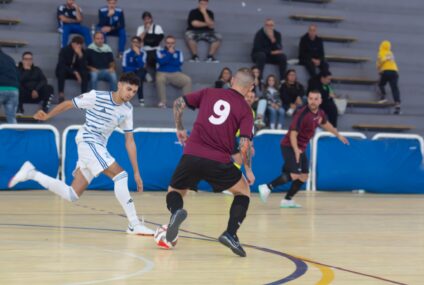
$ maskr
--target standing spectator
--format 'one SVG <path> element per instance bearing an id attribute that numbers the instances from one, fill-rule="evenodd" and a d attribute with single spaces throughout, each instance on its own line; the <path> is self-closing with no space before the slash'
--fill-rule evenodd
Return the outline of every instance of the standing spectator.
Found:
<path id="1" fill-rule="evenodd" d="M 146 56 L 145 52 L 141 49 L 141 38 L 137 36 L 133 36 L 131 40 L 131 48 L 126 50 L 123 55 L 122 68 L 124 73 L 130 72 L 134 72 L 138 76 L 140 80 L 140 84 L 138 90 L 138 97 L 140 105 L 144 106 L 143 82 L 146 77 L 146 70 L 145 68 Z"/>
<path id="2" fill-rule="evenodd" d="M 379 102 L 383 103 L 387 101 L 386 97 L 385 84 L 389 83 L 395 103 L 395 109 L 394 114 L 400 114 L 401 110 L 400 103 L 401 105 L 398 83 L 399 74 L 398 73 L 398 67 L 396 63 L 395 58 L 391 50 L 391 43 L 388 41 L 383 41 L 380 45 L 377 61 L 377 68 L 380 74 L 379 89 L 380 87 L 381 97 Z"/>
<path id="3" fill-rule="evenodd" d="M 54 91 L 52 86 L 47 83 L 47 80 L 41 69 L 33 64 L 33 53 L 27 51 L 22 54 L 22 60 L 19 64 L 18 68 L 19 72 L 20 87 L 19 88 L 19 100 L 18 113 L 24 113 L 23 103 L 41 103 L 41 109 L 45 112 L 47 112 L 50 105 L 50 101 L 54 95 Z"/>
<path id="4" fill-rule="evenodd" d="M 197 49 L 197 42 L 202 41 L 207 41 L 210 45 L 208 55 L 206 62 L 218 63 L 219 61 L 215 58 L 215 54 L 219 47 L 222 38 L 220 34 L 216 33 L 214 30 L 215 24 L 214 17 L 214 13 L 207 9 L 208 5 L 208 0 L 199 0 L 198 8 L 191 10 L 188 17 L 188 26 L 187 30 L 185 34 L 187 43 L 192 54 L 192 59 L 189 61 L 198 62 L 199 60 Z"/>
<path id="5" fill-rule="evenodd" d="M 116 91 L 117 83 L 117 76 L 115 70 L 115 64 L 113 55 L 112 50 L 109 45 L 104 43 L 104 37 L 103 33 L 99 31 L 94 34 L 94 42 L 88 47 L 87 54 L 87 62 L 88 68 L 90 72 L 91 82 L 91 89 L 98 90 L 97 87 L 98 80 L 104 80 L 110 84 L 110 90 Z"/>
<path id="6" fill-rule="evenodd" d="M 164 37 L 164 32 L 161 26 L 153 23 L 153 18 L 150 12 L 147 11 L 142 14 L 143 25 L 139 26 L 137 30 L 137 36 L 141 38 L 143 44 L 143 48 L 147 55 L 146 67 L 150 70 L 155 71 L 157 62 L 156 57 L 156 53 L 160 48 L 160 44 Z"/>
<path id="7" fill-rule="evenodd" d="M 82 9 L 75 2 L 75 0 L 66 0 L 66 4 L 60 5 L 57 10 L 58 30 L 62 34 L 61 47 L 66 47 L 68 44 L 69 37 L 71 33 L 75 33 L 79 34 L 83 36 L 86 44 L 87 45 L 91 44 L 92 41 L 90 31 L 88 27 L 81 25 L 82 20 L 83 22 Z"/>
<path id="8" fill-rule="evenodd" d="M 88 74 L 86 57 L 86 53 L 82 46 L 84 42 L 82 36 L 76 36 L 72 38 L 71 43 L 60 50 L 58 63 L 56 67 L 56 74 L 58 81 L 59 103 L 63 102 L 65 99 L 64 93 L 65 83 L 65 79 L 73 79 L 80 83 L 81 87 L 81 93 L 84 93 L 88 91 Z"/>
<path id="9" fill-rule="evenodd" d="M 303 105 L 303 100 L 305 92 L 303 85 L 297 81 L 297 77 L 295 69 L 289 69 L 286 73 L 285 78 L 281 85 L 280 89 L 280 93 L 281 99 L 283 103 L 283 108 L 285 109 L 287 116 L 292 116 L 296 109 Z"/>
<path id="10" fill-rule="evenodd" d="M 183 63 L 183 55 L 182 51 L 175 49 L 176 40 L 174 36 L 168 35 L 165 39 L 165 48 L 157 51 L 157 56 L 158 66 L 156 76 L 156 82 L 157 90 L 160 101 L 158 105 L 159 108 L 166 108 L 166 86 L 168 83 L 178 88 L 182 88 L 183 94 L 191 93 L 191 78 L 183 73 L 182 72 L 181 67 Z"/>
<path id="11" fill-rule="evenodd" d="M 314 77 L 317 73 L 316 72 L 317 67 L 321 71 L 329 70 L 328 64 L 325 60 L 325 55 L 323 43 L 322 39 L 317 35 L 317 29 L 316 25 L 310 25 L 307 33 L 301 37 L 299 45 L 299 63 L 305 66 L 310 76 L 310 77 Z"/>
<path id="12" fill-rule="evenodd" d="M 126 40 L 126 36 L 125 23 L 124 13 L 122 9 L 116 6 L 118 0 L 107 0 L 107 6 L 99 9 L 98 14 L 99 22 L 97 28 L 104 34 L 105 40 L 107 36 L 115 36 L 119 37 L 118 52 L 118 57 L 121 57 L 125 49 Z"/>
<path id="13" fill-rule="evenodd" d="M 262 75 L 266 63 L 269 63 L 278 65 L 281 80 L 284 76 L 286 71 L 287 63 L 287 57 L 283 52 L 283 48 L 281 36 L 281 33 L 274 29 L 275 25 L 274 21 L 271 19 L 267 19 L 265 22 L 265 26 L 259 30 L 256 34 L 254 39 L 254 43 L 252 51 L 252 59 L 255 64 L 260 70 Z"/>
<path id="14" fill-rule="evenodd" d="M 282 102 L 280 96 L 279 89 L 279 85 L 277 79 L 275 75 L 269 75 L 266 80 L 265 88 L 266 88 L 265 92 L 265 96 L 267 101 L 267 110 L 269 114 L 270 129 L 282 129 L 284 121 L 284 117 L 285 111 L 282 106 Z"/>
<path id="15" fill-rule="evenodd" d="M 19 77 L 15 62 L 10 56 L 5 54 L 0 47 L 0 105 L 3 105 L 5 111 L 7 123 L 12 124 L 16 124 L 16 112 L 18 104 L 19 98 Z"/>
<path id="16" fill-rule="evenodd" d="M 221 72 L 218 79 L 215 83 L 215 88 L 220 88 L 227 89 L 231 87 L 232 72 L 230 68 L 226 67 L 224 67 Z"/>
<path id="17" fill-rule="evenodd" d="M 315 77 L 309 80 L 308 89 L 308 95 L 311 91 L 316 90 L 320 91 L 321 95 L 322 101 L 320 108 L 325 111 L 329 121 L 335 128 L 337 127 L 338 113 L 336 105 L 333 98 L 337 98 L 331 85 L 332 74 L 328 71 L 324 71 Z"/>

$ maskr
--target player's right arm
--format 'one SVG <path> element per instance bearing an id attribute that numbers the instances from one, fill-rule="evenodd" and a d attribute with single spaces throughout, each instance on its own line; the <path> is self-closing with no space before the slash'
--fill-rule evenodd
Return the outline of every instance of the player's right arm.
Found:
<path id="1" fill-rule="evenodd" d="M 298 139 L 297 141 L 298 132 L 295 130 L 291 130 L 290 135 L 290 142 L 295 154 L 296 161 L 298 164 L 300 160 L 300 156 L 302 152 L 299 148 L 298 145 Z"/>
<path id="2" fill-rule="evenodd" d="M 183 126 L 182 119 L 183 112 L 186 106 L 185 99 L 184 101 L 183 97 L 178 97 L 174 102 L 173 108 L 174 118 L 176 126 L 177 132 L 177 136 L 180 143 L 184 146 L 187 139 L 187 133 Z"/>
<path id="3" fill-rule="evenodd" d="M 33 116 L 34 119 L 42 121 L 46 121 L 56 116 L 61 113 L 73 108 L 74 106 L 73 102 L 71 100 L 67 100 L 59 104 L 50 111 L 51 112 L 45 113 L 44 111 L 40 110 Z"/>

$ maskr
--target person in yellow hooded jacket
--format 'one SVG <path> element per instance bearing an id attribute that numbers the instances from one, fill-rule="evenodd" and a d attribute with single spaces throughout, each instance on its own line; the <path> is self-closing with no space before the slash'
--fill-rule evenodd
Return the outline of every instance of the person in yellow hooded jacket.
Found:
<path id="1" fill-rule="evenodd" d="M 391 50 L 391 43 L 386 40 L 381 42 L 379 49 L 377 61 L 376 63 L 378 71 L 380 74 L 379 88 L 381 93 L 380 103 L 387 102 L 386 95 L 385 86 L 388 82 L 391 89 L 395 104 L 395 109 L 394 114 L 400 114 L 400 94 L 398 84 L 399 75 L 398 73 L 398 69 L 393 52 Z"/>

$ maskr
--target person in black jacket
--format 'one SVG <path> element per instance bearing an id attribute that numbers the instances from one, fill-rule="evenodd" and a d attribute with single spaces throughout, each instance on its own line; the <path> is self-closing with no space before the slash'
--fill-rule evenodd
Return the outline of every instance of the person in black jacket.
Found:
<path id="1" fill-rule="evenodd" d="M 47 112 L 50 105 L 50 101 L 54 94 L 53 87 L 47 83 L 47 80 L 41 69 L 33 64 L 33 53 L 27 51 L 22 54 L 22 60 L 18 66 L 20 83 L 19 92 L 19 98 L 18 113 L 24 113 L 23 103 L 41 103 L 42 111 Z"/>
<path id="2" fill-rule="evenodd" d="M 305 92 L 303 85 L 297 81 L 296 72 L 294 69 L 289 69 L 286 73 L 285 78 L 280 87 L 280 92 L 281 100 L 283 103 L 283 107 L 285 110 L 287 116 L 292 116 L 297 109 L 303 105 L 303 100 Z"/>
<path id="3" fill-rule="evenodd" d="M 265 22 L 265 26 L 258 31 L 255 36 L 254 40 L 254 44 L 251 56 L 254 63 L 260 70 L 263 75 L 263 70 L 266 63 L 269 63 L 278 65 L 280 76 L 280 80 L 283 78 L 286 71 L 287 63 L 287 56 L 283 53 L 283 49 L 281 37 L 281 33 L 274 29 L 275 25 L 274 21 L 271 19 L 267 19 Z"/>
<path id="4" fill-rule="evenodd" d="M 0 47 L 0 106 L 2 105 L 4 109 L 6 117 L 7 123 L 12 124 L 12 123 L 16 124 L 16 111 L 18 103 L 19 93 L 19 77 L 15 62 L 13 58 L 3 52 Z"/>
<path id="5" fill-rule="evenodd" d="M 319 68 L 320 72 L 328 70 L 329 68 L 328 64 L 325 60 L 325 55 L 323 43 L 322 39 L 317 35 L 317 29 L 316 25 L 310 25 L 307 33 L 302 36 L 300 40 L 299 47 L 299 63 L 305 66 L 310 76 L 312 77 L 316 75 L 316 69 Z"/>
<path id="6" fill-rule="evenodd" d="M 65 79 L 73 79 L 78 81 L 81 85 L 81 93 L 86 93 L 88 90 L 88 78 L 89 78 L 86 59 L 85 52 L 82 47 L 84 42 L 83 38 L 79 36 L 75 36 L 69 45 L 65 47 L 60 50 L 58 63 L 56 67 L 56 74 L 58 81 L 59 103 L 63 102 L 65 99 L 64 93 L 65 83 Z"/>
<path id="7" fill-rule="evenodd" d="M 336 96 L 333 89 L 331 85 L 332 74 L 328 71 L 323 71 L 318 75 L 310 79 L 308 83 L 308 93 L 312 91 L 312 90 L 316 90 L 320 91 L 322 99 L 322 104 L 321 102 L 320 108 L 324 110 L 331 124 L 335 127 L 337 127 L 338 113 L 336 105 L 333 98 L 337 97 Z"/>

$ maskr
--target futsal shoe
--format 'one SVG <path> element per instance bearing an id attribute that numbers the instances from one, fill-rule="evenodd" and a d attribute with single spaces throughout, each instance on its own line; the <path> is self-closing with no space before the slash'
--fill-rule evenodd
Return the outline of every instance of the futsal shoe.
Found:
<path id="1" fill-rule="evenodd" d="M 280 208 L 301 208 L 301 205 L 297 204 L 294 200 L 290 200 L 282 199 L 280 203 Z"/>
<path id="2" fill-rule="evenodd" d="M 239 242 L 238 238 L 235 234 L 234 236 L 229 233 L 226 230 L 218 239 L 220 243 L 226 246 L 232 250 L 235 254 L 240 256 L 241 257 L 246 257 L 246 253 Z"/>
<path id="3" fill-rule="evenodd" d="M 178 235 L 179 228 L 182 223 L 187 217 L 187 211 L 184 209 L 178 209 L 171 217 L 170 222 L 167 229 L 166 238 L 167 242 L 176 240 L 175 239 Z"/>
<path id="4" fill-rule="evenodd" d="M 155 232 L 147 227 L 142 223 L 136 225 L 135 226 L 129 225 L 127 230 L 127 234 L 139 235 L 144 236 L 153 236 Z"/>
<path id="5" fill-rule="evenodd" d="M 34 165 L 31 162 L 27 161 L 21 166 L 20 170 L 15 174 L 15 175 L 9 182 L 8 187 L 11 188 L 15 186 L 17 184 L 31 179 L 30 175 L 29 175 L 31 171 L 34 171 L 35 169 Z"/>
<path id="6" fill-rule="evenodd" d="M 266 203 L 269 196 L 271 192 L 267 184 L 262 184 L 258 186 L 259 195 L 262 202 L 265 203 Z"/>

